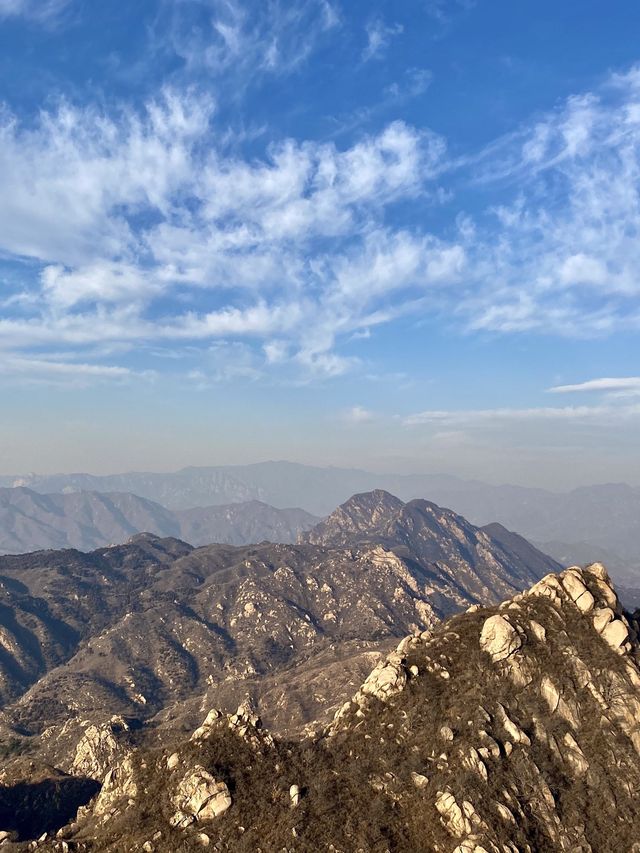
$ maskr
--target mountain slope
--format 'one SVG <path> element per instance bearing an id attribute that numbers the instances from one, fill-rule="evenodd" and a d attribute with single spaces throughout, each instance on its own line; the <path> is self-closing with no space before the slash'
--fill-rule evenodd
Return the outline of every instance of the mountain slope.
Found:
<path id="1" fill-rule="evenodd" d="M 173 727 L 135 732 L 123 720 L 89 731 L 71 755 L 74 776 L 98 780 L 103 789 L 58 836 L 93 850 L 194 851 L 210 845 L 221 851 L 276 853 L 285 849 L 301 853 L 363 851 L 486 853 L 561 851 L 596 853 L 636 850 L 640 826 L 640 805 L 634 783 L 640 751 L 640 675 L 637 624 L 623 615 L 605 569 L 600 564 L 548 576 L 501 607 L 475 608 L 453 617 L 433 631 L 410 635 L 374 670 L 328 728 L 311 742 L 274 741 L 247 704 L 228 717 L 211 708 L 197 731 L 185 734 Z M 15 787 L 9 778 L 0 796 L 10 803 Z M 24 804 L 12 820 L 25 819 Z"/>
<path id="2" fill-rule="evenodd" d="M 180 538 L 197 545 L 219 542 L 238 544 L 267 540 L 293 542 L 299 533 L 317 523 L 317 518 L 299 509 L 278 509 L 257 501 L 221 506 L 205 507 L 173 512 L 150 500 L 128 493 L 73 492 L 62 494 L 41 494 L 24 487 L 0 488 L 0 553 L 18 554 L 41 549 L 76 548 L 80 550 L 90 550 L 112 544 L 120 544 L 139 532 L 149 532 L 159 536 Z"/>
<path id="3" fill-rule="evenodd" d="M 175 511 L 174 516 L 179 526 L 181 538 L 196 546 L 218 542 L 235 545 L 241 545 L 257 542 L 267 541 L 281 543 L 293 543 L 302 531 L 307 530 L 318 522 L 318 518 L 303 510 L 295 508 L 278 509 L 260 501 L 254 500 L 241 503 L 217 506 L 199 507 L 192 509 Z"/>
<path id="4" fill-rule="evenodd" d="M 93 493 L 41 494 L 23 487 L 0 489 L 0 553 L 20 553 L 46 548 L 76 548 L 88 550 L 111 543 L 124 541 L 142 530 L 169 536 L 179 535 L 179 526 L 171 513 L 159 505 L 134 495 L 123 493 L 103 494 Z"/>
<path id="5" fill-rule="evenodd" d="M 560 565 L 539 551 L 519 536 L 508 531 L 500 525 L 477 528 L 452 511 L 425 500 L 413 500 L 406 504 L 383 490 L 355 495 L 308 532 L 301 534 L 300 541 L 326 546 L 348 546 L 365 543 L 379 543 L 401 555 L 407 554 L 424 565 L 436 566 L 436 571 L 447 565 L 451 584 L 460 583 L 464 577 L 468 589 L 474 589 L 486 598 L 489 588 L 499 597 L 510 594 L 509 585 L 517 578 L 521 587 L 530 584 L 547 572 L 560 569 Z M 506 566 L 509 579 L 507 586 L 503 584 Z"/>

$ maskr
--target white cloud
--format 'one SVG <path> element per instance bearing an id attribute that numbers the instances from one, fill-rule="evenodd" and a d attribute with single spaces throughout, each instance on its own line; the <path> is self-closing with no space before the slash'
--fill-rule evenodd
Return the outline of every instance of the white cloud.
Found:
<path id="1" fill-rule="evenodd" d="M 81 362 L 71 357 L 66 360 L 58 360 L 51 358 L 26 357 L 0 353 L 0 374 L 3 383 L 15 381 L 30 383 L 80 387 L 95 383 L 114 382 L 121 383 L 136 380 L 154 380 L 156 373 L 149 370 L 138 371 L 117 365 Z"/>
<path id="2" fill-rule="evenodd" d="M 362 52 L 362 61 L 366 62 L 372 59 L 380 58 L 387 48 L 392 38 L 402 35 L 404 27 L 398 23 L 388 25 L 378 18 L 369 22 L 366 27 L 367 43 Z"/>
<path id="3" fill-rule="evenodd" d="M 289 347 L 286 341 L 280 340 L 273 340 L 264 344 L 263 348 L 268 364 L 278 364 L 287 360 L 289 353 Z"/>
<path id="4" fill-rule="evenodd" d="M 328 0 L 275 0 L 271 2 L 254 4 L 249 8 L 238 0 L 184 0 L 169 4 L 169 14 L 158 18 L 156 38 L 162 45 L 168 37 L 172 51 L 184 60 L 188 71 L 205 70 L 219 78 L 226 77 L 235 81 L 234 91 L 236 96 L 263 74 L 278 74 L 289 73 L 305 62 L 325 36 L 340 25 L 340 17 L 337 7 Z M 206 14 L 197 16 L 198 11 Z"/>
<path id="5" fill-rule="evenodd" d="M 50 21 L 58 16 L 70 2 L 70 0 L 0 0 L 0 18 L 23 17 L 40 22 Z"/>
<path id="6" fill-rule="evenodd" d="M 407 416 L 403 421 L 406 426 L 453 424 L 466 424 L 470 426 L 495 422 L 572 421 L 591 421 L 595 419 L 616 419 L 640 416 L 640 406 L 615 407 L 611 406 L 569 406 L 561 407 L 504 408 L 450 411 L 442 410 L 429 410 Z"/>
<path id="7" fill-rule="evenodd" d="M 635 71 L 612 78 L 596 92 L 571 97 L 556 110 L 487 147 L 479 157 L 458 164 L 461 174 L 505 194 L 517 187 L 517 198 L 476 217 L 465 243 L 470 283 L 461 307 L 473 329 L 503 332 L 529 331 L 563 335 L 605 335 L 621 329 L 635 330 L 639 327 L 640 261 L 640 94 Z"/>
<path id="8" fill-rule="evenodd" d="M 471 329 L 503 333 L 604 334 L 640 327 L 640 83 L 640 69 L 611 78 L 601 91 L 569 99 L 564 106 L 484 150 L 474 161 L 448 161 L 444 139 L 398 121 L 342 147 L 332 142 L 285 139 L 271 144 L 260 156 L 244 157 L 217 128 L 215 102 L 190 90 L 165 90 L 139 111 L 126 107 L 107 112 L 63 103 L 27 126 L 6 110 L 0 116 L 0 254 L 24 271 L 24 287 L 12 289 L 0 304 L 0 349 L 27 354 L 37 346 L 45 356 L 60 346 L 82 351 L 98 344 L 118 347 L 173 342 L 207 347 L 213 340 L 244 341 L 270 366 L 292 364 L 311 374 L 339 375 L 361 363 L 339 352 L 339 346 L 401 316 L 433 313 Z M 500 192 L 503 204 L 472 217 L 461 214 L 442 237 L 420 225 L 426 205 L 437 204 L 454 173 L 456 183 L 481 181 Z M 233 35 L 227 31 L 225 50 L 233 50 Z M 396 205 L 403 207 L 402 219 L 394 219 Z M 216 20 L 227 21 L 214 3 Z M 409 229 L 406 210 L 416 213 Z"/>
<path id="9" fill-rule="evenodd" d="M 310 371 L 338 375 L 356 362 L 332 352 L 336 339 L 384 321 L 399 310 L 395 298 L 415 298 L 414 290 L 445 285 L 458 275 L 464 259 L 460 248 L 429 237 L 416 236 L 382 226 L 387 207 L 426 193 L 445 152 L 440 138 L 396 122 L 342 150 L 332 143 L 285 141 L 270 148 L 262 160 L 246 160 L 224 154 L 213 128 L 214 106 L 209 98 L 167 90 L 140 114 L 124 109 L 118 117 L 63 104 L 54 113 L 43 113 L 36 127 L 23 128 L 15 117 L 5 113 L 0 122 L 0 250 L 7 256 L 41 264 L 40 275 L 4 302 L 4 316 L 0 316 L 0 347 L 66 346 L 81 347 L 101 342 L 123 343 L 249 337 L 265 345 L 264 355 L 272 365 L 290 358 Z M 171 317 L 157 305 L 166 298 L 174 300 Z"/>
<path id="10" fill-rule="evenodd" d="M 608 277 L 608 271 L 606 267 L 600 260 L 586 255 L 582 251 L 567 257 L 563 262 L 559 272 L 559 279 L 561 283 L 568 285 L 581 285 L 606 286 Z"/>
<path id="11" fill-rule="evenodd" d="M 549 390 L 552 393 L 561 393 L 594 392 L 592 391 L 604 392 L 635 391 L 640 392 L 640 377 L 613 377 L 609 378 L 601 378 L 589 380 L 581 383 L 552 386 Z"/>
<path id="12" fill-rule="evenodd" d="M 350 423 L 356 425 L 371 422 L 375 417 L 373 412 L 357 404 L 345 412 L 345 420 Z"/>

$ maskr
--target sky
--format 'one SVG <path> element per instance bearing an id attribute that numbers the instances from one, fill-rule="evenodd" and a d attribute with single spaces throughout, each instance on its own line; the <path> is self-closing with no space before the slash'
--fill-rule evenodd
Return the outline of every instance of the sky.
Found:
<path id="1" fill-rule="evenodd" d="M 445 472 L 484 480 L 564 489 L 593 482 L 640 482 L 640 5 L 633 1 L 560 3 L 543 0 L 367 0 L 139 0 L 134 5 L 108 0 L 0 0 L 0 472 L 171 470 L 187 465 L 229 464 L 275 459 L 393 471 Z"/>

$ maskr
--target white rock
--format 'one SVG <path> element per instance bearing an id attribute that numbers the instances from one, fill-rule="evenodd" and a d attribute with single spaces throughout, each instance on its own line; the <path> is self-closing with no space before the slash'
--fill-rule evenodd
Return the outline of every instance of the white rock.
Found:
<path id="1" fill-rule="evenodd" d="M 179 813 L 192 816 L 199 821 L 210 820 L 217 817 L 226 811 L 233 803 L 227 786 L 223 781 L 218 781 L 200 765 L 195 765 L 184 777 L 177 787 L 173 801 Z"/>
<path id="2" fill-rule="evenodd" d="M 627 626 L 619 619 L 615 619 L 607 624 L 601 634 L 603 638 L 613 649 L 618 650 L 620 646 L 628 640 L 629 636 L 629 631 Z"/>
<path id="3" fill-rule="evenodd" d="M 540 623 L 535 620 L 531 620 L 529 624 L 532 632 L 538 641 L 542 642 L 546 642 L 546 630 Z"/>
<path id="4" fill-rule="evenodd" d="M 594 627 L 598 633 L 602 633 L 606 626 L 615 619 L 615 613 L 610 607 L 604 607 L 595 611 L 593 618 Z"/>
<path id="5" fill-rule="evenodd" d="M 411 776 L 413 782 L 416 788 L 421 789 L 425 788 L 428 784 L 428 777 L 423 774 L 412 771 Z"/>
<path id="6" fill-rule="evenodd" d="M 558 689 L 548 676 L 544 675 L 542 679 L 540 690 L 541 695 L 547 704 L 552 714 L 557 710 L 560 700 L 560 694 Z"/>
<path id="7" fill-rule="evenodd" d="M 522 647 L 522 640 L 515 628 L 502 616 L 497 614 L 485 620 L 480 637 L 480 648 L 490 654 L 494 662 L 502 661 Z"/>

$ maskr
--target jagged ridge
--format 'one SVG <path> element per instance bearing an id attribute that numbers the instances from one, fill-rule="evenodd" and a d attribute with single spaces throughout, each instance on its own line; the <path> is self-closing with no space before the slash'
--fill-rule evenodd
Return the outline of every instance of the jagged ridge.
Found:
<path id="1" fill-rule="evenodd" d="M 624 616 L 605 569 L 596 564 L 546 577 L 527 591 L 494 608 L 472 607 L 431 632 L 409 635 L 373 672 L 324 733 L 311 743 L 285 743 L 260 731 L 258 718 L 245 706 L 230 718 L 213 711 L 187 742 L 161 742 L 154 747 L 148 734 L 134 743 L 131 733 L 110 729 L 115 748 L 100 795 L 63 834 L 71 842 L 95 850 L 195 850 L 212 844 L 217 850 L 262 851 L 441 851 L 460 853 L 535 853 L 542 850 L 590 851 L 636 850 L 640 813 L 634 782 L 640 748 L 640 677 L 636 621 Z M 84 772 L 100 775 L 105 769 L 93 731 L 79 753 L 97 756 L 83 765 Z"/>

